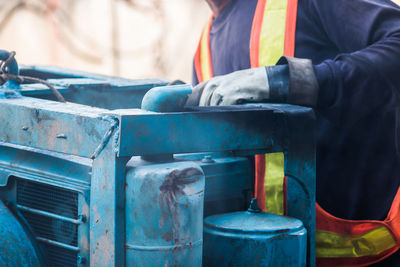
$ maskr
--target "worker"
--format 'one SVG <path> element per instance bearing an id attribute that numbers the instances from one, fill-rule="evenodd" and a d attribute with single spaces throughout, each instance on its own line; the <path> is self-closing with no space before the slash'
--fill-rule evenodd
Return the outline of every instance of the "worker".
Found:
<path id="1" fill-rule="evenodd" d="M 194 85 L 198 84 L 187 100 L 188 106 L 229 105 L 260 102 L 286 103 L 311 107 L 315 109 L 317 129 L 317 163 L 316 246 L 317 266 L 362 266 L 379 263 L 377 266 L 400 266 L 400 204 L 400 80 L 400 7 L 392 0 L 206 0 L 214 13 L 203 32 L 194 60 Z M 256 169 L 265 168 L 256 178 L 256 194 L 264 210 L 284 214 L 283 201 L 277 201 L 278 207 L 269 200 L 268 181 L 275 181 L 274 190 L 284 192 L 285 183 L 269 178 L 264 163 L 282 164 L 282 154 L 268 154 L 256 156 Z M 278 192 L 275 196 L 286 197 Z"/>

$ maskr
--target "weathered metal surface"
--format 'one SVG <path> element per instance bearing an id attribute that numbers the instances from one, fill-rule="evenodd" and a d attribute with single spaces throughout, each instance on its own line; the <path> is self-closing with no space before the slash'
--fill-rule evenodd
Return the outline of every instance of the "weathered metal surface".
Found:
<path id="1" fill-rule="evenodd" d="M 93 162 L 92 177 L 90 200 L 90 230 L 90 238 L 91 242 L 90 249 L 90 261 L 92 266 L 125 266 L 125 251 L 124 247 L 125 241 L 125 214 L 124 210 L 125 204 L 124 198 L 125 190 L 125 166 L 129 158 L 117 157 L 115 152 L 113 143 L 109 142 L 98 156 Z"/>
<path id="2" fill-rule="evenodd" d="M 54 83 L 61 94 L 70 102 L 109 109 L 136 108 L 140 108 L 142 99 L 148 90 L 154 87 L 166 85 L 169 81 L 162 79 L 140 79 L 134 80 L 89 73 L 53 67 L 39 66 L 22 66 L 20 74 L 38 77 L 44 79 L 48 79 L 53 85 Z M 46 99 L 55 100 L 49 89 L 42 85 L 38 84 L 30 84 L 28 85 L 21 85 L 21 94 L 25 96 L 32 96 Z"/>
<path id="3" fill-rule="evenodd" d="M 0 199 L 0 266 L 25 266 L 40 267 L 42 263 L 31 239 L 24 228 L 2 201 Z"/>
<path id="4" fill-rule="evenodd" d="M 197 111 L 176 113 L 158 113 L 138 114 L 136 110 L 122 110 L 114 111 L 116 116 L 118 116 L 121 124 L 119 150 L 119 156 L 136 155 L 144 155 L 203 152 L 218 151 L 266 151 L 275 149 L 279 149 L 279 143 L 275 143 L 274 137 L 275 129 L 270 126 L 275 125 L 274 118 L 274 109 L 245 107 L 245 108 L 236 107 L 226 108 L 219 109 L 201 108 Z"/>
<path id="5" fill-rule="evenodd" d="M 87 78 L 99 80 L 107 81 L 111 84 L 115 85 L 136 86 L 149 85 L 154 84 L 148 88 L 151 88 L 162 84 L 166 85 L 169 81 L 165 79 L 137 79 L 133 80 L 120 77 L 107 75 L 92 73 L 81 71 L 58 67 L 54 66 L 38 65 L 32 66 L 24 65 L 20 65 L 20 73 L 24 75 L 37 77 L 43 79 L 52 79 L 75 78 Z"/>
<path id="6" fill-rule="evenodd" d="M 110 80 L 101 80 L 90 78 L 82 78 L 78 79 L 53 79 L 49 81 L 62 88 L 66 88 L 70 91 L 65 96 L 68 101 L 80 104 L 99 107 L 109 109 L 140 108 L 141 102 L 143 97 L 148 90 L 155 86 L 161 86 L 166 84 L 161 80 L 142 80 L 142 82 L 134 81 L 127 83 L 118 82 Z M 26 95 L 27 91 L 23 91 L 22 94 Z"/>
<path id="7" fill-rule="evenodd" d="M 0 120 L 2 123 L 0 134 L 0 141 L 15 144 L 42 149 L 60 152 L 79 156 L 88 157 L 92 154 L 101 142 L 104 135 L 108 130 L 111 122 L 101 119 L 99 115 L 107 110 L 69 103 L 67 104 L 51 101 L 33 98 L 23 97 L 18 99 L 0 99 Z M 63 138 L 58 137 L 63 134 Z"/>
<path id="8" fill-rule="evenodd" d="M 69 155 L 25 147 L 2 143 L 0 141 L 0 187 L 7 185 L 10 176 L 22 177 L 40 183 L 50 184 L 76 191 L 84 192 L 90 188 L 90 176 L 92 161 L 88 159 Z"/>
<path id="9" fill-rule="evenodd" d="M 134 158 L 128 163 L 128 169 L 126 179 L 126 248 L 127 266 L 201 266 L 202 258 L 202 239 L 203 227 L 202 223 L 203 213 L 204 181 L 204 175 L 200 167 L 192 162 L 179 161 L 168 163 L 153 163 Z"/>
<path id="10" fill-rule="evenodd" d="M 0 120 L 2 124 L 0 132 L 0 198 L 11 200 L 16 197 L 12 190 L 6 186 L 14 176 L 36 182 L 38 186 L 44 184 L 79 192 L 79 212 L 87 217 L 88 222 L 78 228 L 79 243 L 71 247 L 79 247 L 79 265 L 89 264 L 93 266 L 122 266 L 125 260 L 125 230 L 124 226 L 126 211 L 124 197 L 137 198 L 128 194 L 125 188 L 125 165 L 129 157 L 136 155 L 150 156 L 168 154 L 206 152 L 215 151 L 247 156 L 263 152 L 285 151 L 285 172 L 288 176 L 288 215 L 301 219 L 308 231 L 309 266 L 314 266 L 315 192 L 315 151 L 313 114 L 311 109 L 284 105 L 252 105 L 241 107 L 198 108 L 167 113 L 149 112 L 138 108 L 145 93 L 153 87 L 167 84 L 162 80 L 142 80 L 136 81 L 44 67 L 26 67 L 21 69 L 21 75 L 30 75 L 43 79 L 49 79 L 68 100 L 76 103 L 61 103 L 50 101 L 52 96 L 48 89 L 38 84 L 23 84 L 21 91 L 23 95 L 36 97 L 21 97 L 17 99 L 0 99 Z M 205 170 L 214 166 L 212 160 L 207 157 L 202 164 Z M 90 241 L 88 235 L 87 224 L 91 224 Z M 88 105 L 103 107 L 97 108 Z"/>
<path id="11" fill-rule="evenodd" d="M 300 220 L 282 216 L 265 213 L 254 213 L 248 212 L 239 212 L 220 215 L 214 215 L 205 219 L 204 230 L 204 266 L 250 266 L 306 266 L 306 261 L 307 237 L 306 230 Z"/>

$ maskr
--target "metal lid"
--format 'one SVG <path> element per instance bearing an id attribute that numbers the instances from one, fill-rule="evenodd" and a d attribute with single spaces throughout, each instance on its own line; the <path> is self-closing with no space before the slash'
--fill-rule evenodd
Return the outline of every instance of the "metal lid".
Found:
<path id="1" fill-rule="evenodd" d="M 205 219 L 205 227 L 210 228 L 217 229 L 221 231 L 244 233 L 252 233 L 257 234 L 262 233 L 266 233 L 270 234 L 279 232 L 282 233 L 290 231 L 295 231 L 303 229 L 303 223 L 299 220 L 294 218 L 266 213 L 254 213 L 246 211 L 210 216 Z"/>
<path id="2" fill-rule="evenodd" d="M 242 212 L 237 212 L 210 216 L 205 219 L 205 228 L 214 229 L 221 231 L 254 234 L 261 234 L 284 233 L 304 229 L 303 223 L 299 220 L 294 218 L 267 213 L 258 212 L 258 208 L 254 199 L 248 211 Z"/>

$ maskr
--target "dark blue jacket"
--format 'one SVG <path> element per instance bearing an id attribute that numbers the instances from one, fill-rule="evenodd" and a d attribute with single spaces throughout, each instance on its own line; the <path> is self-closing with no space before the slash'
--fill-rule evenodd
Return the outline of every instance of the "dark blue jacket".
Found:
<path id="1" fill-rule="evenodd" d="M 334 215 L 346 219 L 385 219 L 400 184 L 400 8 L 391 0 L 299 0 L 295 57 L 312 59 L 320 87 L 317 110 L 317 201 L 325 210 Z M 250 68 L 249 51 L 249 42 L 252 22 L 257 0 L 234 0 L 213 22 L 210 39 L 213 69 L 215 75 L 221 75 L 242 69 Z M 197 83 L 195 73 L 192 82 Z"/>

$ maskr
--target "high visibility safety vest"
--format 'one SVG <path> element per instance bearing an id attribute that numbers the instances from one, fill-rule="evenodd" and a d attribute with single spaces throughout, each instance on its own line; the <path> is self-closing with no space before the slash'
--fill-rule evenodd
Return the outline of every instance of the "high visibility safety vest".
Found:
<path id="1" fill-rule="evenodd" d="M 362 220 L 346 220 L 334 217 L 325 211 L 316 203 L 316 246 L 317 266 L 365 266 L 378 262 L 391 255 L 399 249 L 400 243 L 400 189 L 399 189 L 386 220 L 382 221 Z M 275 65 L 281 56 L 294 56 L 297 12 L 298 0 L 258 0 L 258 2 L 253 21 L 250 42 L 250 62 L 252 68 L 270 65 Z M 283 167 L 284 159 L 283 152 L 261 155 L 256 155 L 255 197 L 259 198 L 259 205 L 264 211 L 282 215 L 286 215 L 286 178 Z M 209 39 L 213 16 L 212 16 L 203 31 L 194 59 L 194 64 L 198 81 L 203 82 L 213 77 L 213 70 Z"/>

